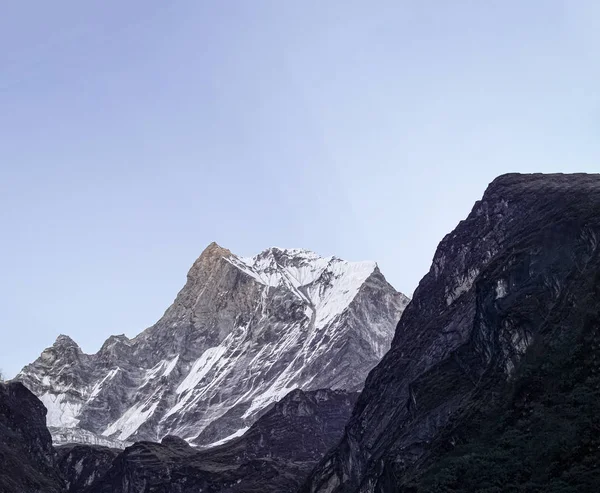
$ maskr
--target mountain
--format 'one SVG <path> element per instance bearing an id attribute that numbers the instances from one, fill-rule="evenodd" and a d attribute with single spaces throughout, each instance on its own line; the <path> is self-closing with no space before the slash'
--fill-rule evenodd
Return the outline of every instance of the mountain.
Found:
<path id="1" fill-rule="evenodd" d="M 242 435 L 269 406 L 294 389 L 312 390 L 322 388 L 359 391 L 370 369 L 376 365 L 389 348 L 395 326 L 409 299 L 392 289 L 374 262 L 349 262 L 333 257 L 321 257 L 307 250 L 271 248 L 252 258 L 239 257 L 212 242 L 192 265 L 184 287 L 159 321 L 133 339 L 123 336 L 110 336 L 96 354 L 85 354 L 73 340 L 63 335 L 34 362 L 23 369 L 17 377 L 40 398 L 48 409 L 47 421 L 58 443 L 78 437 L 89 443 L 119 446 L 122 441 L 158 440 L 167 435 L 176 435 L 202 447 Z"/>
<path id="2" fill-rule="evenodd" d="M 301 492 L 354 493 L 486 491 L 599 491 L 600 477 L 597 466 L 600 456 L 600 332 L 600 175 L 526 175 L 508 174 L 495 179 L 467 218 L 439 244 L 430 270 L 421 281 L 399 323 L 389 352 L 369 375 L 340 444 L 319 462 Z"/>
<path id="3" fill-rule="evenodd" d="M 0 493 L 63 493 L 63 483 L 56 465 L 56 455 L 52 445 L 51 436 L 45 425 L 46 410 L 41 402 L 28 390 L 21 384 L 16 382 L 6 384 L 0 383 Z"/>
<path id="4" fill-rule="evenodd" d="M 315 464 L 340 438 L 358 394 L 341 391 L 321 390 L 306 392 L 296 389 L 286 396 L 261 417 L 244 435 L 218 447 L 199 451 L 191 447 L 183 440 L 169 436 L 164 438 L 162 443 L 140 442 L 128 448 L 117 457 L 103 475 L 91 483 L 85 493 L 165 493 L 169 492 L 190 493 L 200 491 L 207 493 L 227 492 L 232 493 L 272 493 L 295 492 Z M 70 493 L 82 491 L 74 489 Z M 82 478 L 74 471 L 76 477 Z"/>

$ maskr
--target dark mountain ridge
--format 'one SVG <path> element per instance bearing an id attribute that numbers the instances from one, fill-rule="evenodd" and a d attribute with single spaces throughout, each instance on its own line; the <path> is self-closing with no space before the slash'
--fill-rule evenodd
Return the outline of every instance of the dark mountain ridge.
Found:
<path id="1" fill-rule="evenodd" d="M 95 445 L 71 444 L 53 448 L 50 434 L 45 425 L 46 410 L 40 401 L 19 382 L 0 385 L 0 493 L 182 493 L 202 491 L 207 492 L 294 492 L 326 451 L 338 442 L 358 396 L 341 390 L 293 391 L 276 403 L 243 435 L 220 446 L 204 450 L 196 449 L 179 437 L 167 436 L 160 442 L 137 442 L 123 451 Z"/>
<path id="2" fill-rule="evenodd" d="M 541 353 L 540 359 L 550 365 L 557 365 L 547 357 L 581 337 L 593 337 L 600 307 L 594 295 L 600 275 L 599 245 L 600 235 L 600 175 L 524 175 L 508 174 L 494 180 L 466 220 L 442 240 L 436 252 L 431 269 L 421 282 L 398 325 L 391 349 L 368 377 L 341 443 L 318 465 L 302 492 L 393 492 L 418 487 L 410 483 L 445 452 L 462 440 L 465 427 L 484 408 L 500 404 L 499 399 L 506 398 L 506 384 L 518 378 L 528 348 Z M 423 491 L 446 491 L 442 487 L 429 489 L 422 485 Z"/>
<path id="3" fill-rule="evenodd" d="M 190 493 L 200 491 L 208 493 L 227 492 L 254 492 L 259 493 L 294 492 L 325 452 L 339 441 L 358 394 L 341 391 L 321 390 L 309 392 L 295 390 L 277 403 L 259 419 L 243 436 L 211 449 L 198 451 L 177 437 L 165 437 L 161 443 L 139 442 L 128 448 L 115 459 L 108 471 L 89 488 L 81 491 L 92 493 Z"/>
<path id="4" fill-rule="evenodd" d="M 24 492 L 31 493 L 62 493 L 64 485 L 56 466 L 56 454 L 52 446 L 51 436 L 45 424 L 46 408 L 23 384 L 16 382 L 6 384 L 0 383 L 0 493 Z"/>

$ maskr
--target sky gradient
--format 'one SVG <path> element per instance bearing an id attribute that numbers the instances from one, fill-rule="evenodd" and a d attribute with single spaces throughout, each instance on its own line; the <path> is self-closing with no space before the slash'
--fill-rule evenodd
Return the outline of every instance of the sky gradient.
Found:
<path id="1" fill-rule="evenodd" d="M 0 24 L 0 93 L 1 209 L 0 366 L 10 378 L 64 332 L 89 352 L 95 352 L 109 334 L 134 335 L 155 322 L 173 300 L 194 260 L 212 240 L 240 255 L 253 255 L 270 246 L 301 247 L 351 260 L 376 260 L 391 284 L 409 296 L 428 269 L 438 241 L 466 216 L 493 177 L 506 172 L 600 172 L 600 6 L 594 1 L 322 1 L 91 1 L 47 1 L 4 4 Z"/>

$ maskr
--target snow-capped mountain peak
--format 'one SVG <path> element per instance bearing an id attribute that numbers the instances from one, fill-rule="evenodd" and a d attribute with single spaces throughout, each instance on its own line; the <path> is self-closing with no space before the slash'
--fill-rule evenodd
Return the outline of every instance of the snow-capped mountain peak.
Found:
<path id="1" fill-rule="evenodd" d="M 333 257 L 322 257 L 312 251 L 300 249 L 292 249 L 270 248 L 251 258 L 237 257 L 233 256 L 229 260 L 236 265 L 265 284 L 271 286 L 276 286 L 283 282 L 289 281 L 296 287 L 308 285 L 318 280 L 327 272 L 334 275 L 349 271 L 353 271 L 355 284 L 361 284 L 371 274 L 376 267 L 375 262 L 349 262 Z"/>
<path id="2" fill-rule="evenodd" d="M 227 260 L 257 281 L 269 287 L 285 286 L 308 303 L 308 309 L 314 313 L 318 324 L 325 323 L 345 309 L 357 294 L 360 288 L 377 267 L 376 262 L 348 262 L 335 257 L 322 257 L 310 250 L 270 248 L 251 258 L 229 256 Z"/>
<path id="3" fill-rule="evenodd" d="M 389 348 L 396 324 L 409 299 L 389 286 L 374 262 L 350 262 L 301 249 L 270 248 L 251 258 L 240 257 L 212 242 L 190 268 L 186 283 L 171 306 L 157 323 L 131 340 L 124 336 L 111 336 L 95 355 L 87 355 L 68 337 L 62 336 L 33 363 L 24 368 L 18 377 L 38 395 L 49 409 L 48 424 L 55 427 L 79 428 L 114 440 L 159 439 L 166 435 L 177 435 L 199 445 L 218 442 L 237 434 L 252 424 L 267 406 L 294 389 L 338 388 L 353 391 L 360 389 L 367 374 Z M 60 437 L 80 435 L 62 431 Z"/>

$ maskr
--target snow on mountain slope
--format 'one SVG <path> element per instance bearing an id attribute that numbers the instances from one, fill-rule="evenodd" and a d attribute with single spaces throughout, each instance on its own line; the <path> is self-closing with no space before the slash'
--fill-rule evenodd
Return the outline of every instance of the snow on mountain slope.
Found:
<path id="1" fill-rule="evenodd" d="M 197 445 L 208 445 L 234 435 L 254 423 L 268 406 L 296 388 L 306 390 L 329 388 L 353 391 L 361 389 L 366 375 L 389 348 L 396 325 L 408 299 L 389 285 L 374 262 L 349 262 L 333 257 L 322 257 L 307 250 L 271 248 L 252 258 L 239 257 L 213 243 L 203 252 L 190 269 L 185 286 L 158 322 L 131 340 L 124 336 L 111 336 L 95 355 L 84 354 L 74 341 L 63 335 L 33 363 L 25 367 L 17 377 L 42 399 L 48 410 L 47 424 L 58 429 L 77 428 L 120 441 L 159 440 L 166 435 L 178 435 Z"/>
<path id="2" fill-rule="evenodd" d="M 52 436 L 53 445 L 58 446 L 73 443 L 80 443 L 90 445 L 96 445 L 113 448 L 123 449 L 133 444 L 130 442 L 126 442 L 101 436 L 87 430 L 76 427 L 49 427 L 49 430 Z"/>

